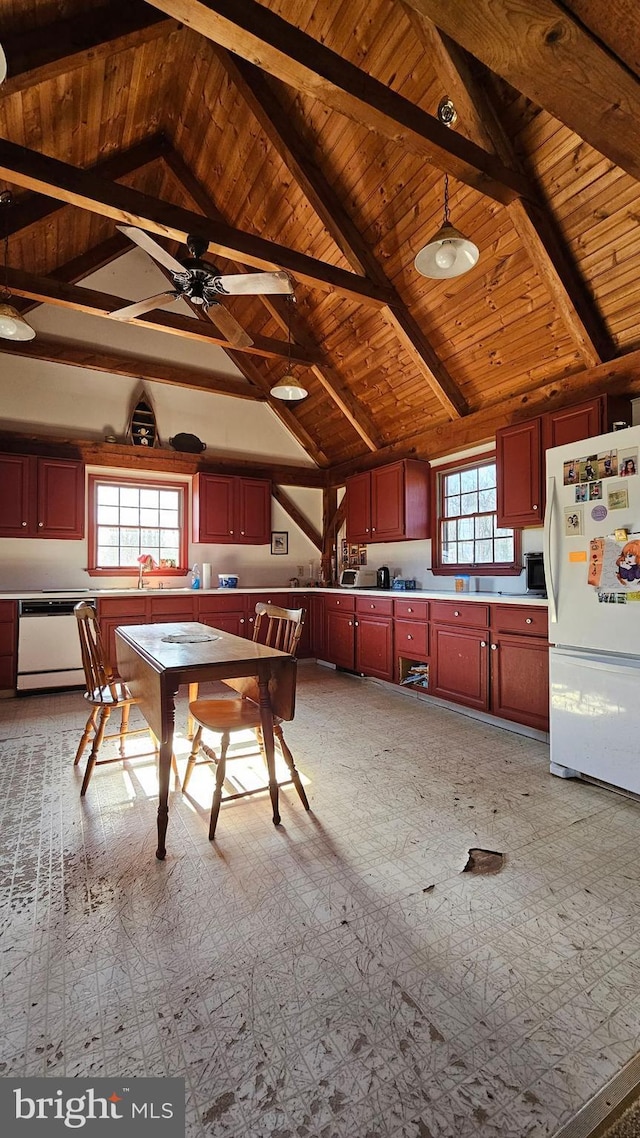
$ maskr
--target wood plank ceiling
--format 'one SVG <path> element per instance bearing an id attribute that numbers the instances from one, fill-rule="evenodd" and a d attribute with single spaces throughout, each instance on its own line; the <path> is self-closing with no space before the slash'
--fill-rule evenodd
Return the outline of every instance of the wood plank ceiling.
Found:
<path id="1" fill-rule="evenodd" d="M 0 91 L 0 188 L 10 188 L 9 283 L 17 303 L 81 304 L 75 282 L 129 247 L 114 225 L 129 218 L 160 237 L 174 253 L 197 224 L 220 271 L 284 266 L 294 277 L 293 368 L 310 395 L 294 408 L 271 403 L 318 464 L 340 473 L 402 454 L 434 457 L 491 437 L 497 426 L 605 389 L 640 394 L 639 193 L 640 16 L 630 0 L 615 11 L 602 0 L 456 0 L 322 0 L 298 6 L 284 0 L 94 0 L 89 13 L 83 0 L 0 0 L 0 34 L 10 71 Z M 249 353 L 227 348 L 246 379 L 227 381 L 230 397 L 263 399 L 286 368 L 288 304 L 280 298 L 235 297 L 225 303 L 255 342 Z M 451 221 L 479 245 L 480 263 L 462 278 L 428 281 L 413 268 L 414 255 L 442 223 L 444 170 L 449 171 Z M 0 344 L 0 362 L 10 350 L 83 364 L 76 347 L 38 338 L 27 346 Z M 460 116 L 450 131 L 434 117 L 441 97 L 450 95 Z M 189 368 L 164 371 L 159 361 L 155 379 L 202 387 Z M 150 317 L 154 326 L 182 336 L 180 319 L 165 310 Z M 97 293 L 85 302 L 101 313 L 119 306 Z M 208 320 L 193 331 L 223 344 L 223 337 Z M 114 370 L 135 374 L 135 360 L 111 360 Z M 226 389 L 220 377 L 209 388 Z"/>

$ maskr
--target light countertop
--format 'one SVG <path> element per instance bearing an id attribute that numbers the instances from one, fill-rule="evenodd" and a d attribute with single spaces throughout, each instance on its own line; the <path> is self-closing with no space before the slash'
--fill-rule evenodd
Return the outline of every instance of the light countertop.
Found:
<path id="1" fill-rule="evenodd" d="M 273 587 L 267 585 L 248 588 L 195 590 L 188 587 L 166 588 L 149 587 L 142 590 L 135 588 L 84 588 L 64 590 L 17 590 L 0 592 L 0 600 L 64 599 L 90 597 L 99 599 L 112 597 L 144 595 L 154 597 L 184 595 L 201 596 L 205 595 L 252 594 L 269 594 L 278 595 L 298 593 L 336 594 L 366 596 L 376 596 L 401 600 L 422 599 L 444 601 L 454 601 L 458 603 L 495 603 L 547 607 L 548 599 L 526 594 L 515 594 L 495 592 L 455 592 L 451 590 L 394 590 L 302 587 L 296 589 L 283 586 Z"/>

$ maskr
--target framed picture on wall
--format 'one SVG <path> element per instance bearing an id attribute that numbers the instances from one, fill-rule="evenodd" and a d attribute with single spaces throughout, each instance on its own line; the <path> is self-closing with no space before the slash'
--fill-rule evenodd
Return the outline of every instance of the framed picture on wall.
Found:
<path id="1" fill-rule="evenodd" d="M 288 555 L 288 531 L 272 531 L 271 536 L 271 555 Z"/>

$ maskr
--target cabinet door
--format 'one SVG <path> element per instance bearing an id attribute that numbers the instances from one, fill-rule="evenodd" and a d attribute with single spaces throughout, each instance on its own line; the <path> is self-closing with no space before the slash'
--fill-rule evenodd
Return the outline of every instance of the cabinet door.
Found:
<path id="1" fill-rule="evenodd" d="M 371 516 L 371 532 L 373 541 L 399 540 L 405 537 L 404 482 L 404 464 L 400 462 L 372 470 L 371 475 Z"/>
<path id="2" fill-rule="evenodd" d="M 488 710 L 488 650 L 487 634 L 468 629 L 431 625 L 432 658 L 435 666 L 435 677 L 431 689 L 433 695 L 452 700 L 483 711 Z"/>
<path id="3" fill-rule="evenodd" d="M 271 539 L 271 483 L 265 480 L 239 478 L 237 485 L 238 513 L 236 521 L 236 538 L 238 543 L 259 545 L 264 544 L 269 544 Z"/>
<path id="4" fill-rule="evenodd" d="M 150 623 L 192 622 L 196 620 L 196 598 L 191 596 L 181 596 L 166 597 L 154 595 L 150 600 L 151 612 Z"/>
<path id="5" fill-rule="evenodd" d="M 33 479 L 35 475 L 35 460 L 28 456 L 5 454 L 0 456 L 0 535 L 4 537 L 34 536 L 34 523 L 33 508 L 36 489 Z"/>
<path id="6" fill-rule="evenodd" d="M 204 474 L 199 474 L 194 478 L 193 489 L 193 541 L 203 543 L 236 543 L 234 518 L 235 482 L 233 477 Z"/>
<path id="7" fill-rule="evenodd" d="M 496 434 L 497 490 L 497 504 L 498 524 L 505 527 L 542 525 L 544 514 L 543 487 L 542 480 L 541 419 L 537 418 L 521 424 L 498 430 Z"/>
<path id="8" fill-rule="evenodd" d="M 491 711 L 498 716 L 545 731 L 549 729 L 549 647 L 547 641 L 521 636 L 500 636 L 492 639 L 491 646 Z"/>
<path id="9" fill-rule="evenodd" d="M 592 400 L 579 405 L 548 413 L 543 416 L 543 449 L 547 450 L 553 447 L 568 444 L 597 435 L 606 430 L 603 420 L 603 400 L 600 396 Z"/>
<path id="10" fill-rule="evenodd" d="M 353 670 L 355 665 L 355 617 L 353 613 L 345 612 L 331 609 L 327 612 L 326 625 L 326 657 L 328 661 L 344 668 Z"/>
<path id="11" fill-rule="evenodd" d="M 37 536 L 62 539 L 78 539 L 84 537 L 84 501 L 85 469 L 83 463 L 73 460 L 52 459 L 39 457 L 37 461 L 37 495 L 36 528 Z"/>
<path id="12" fill-rule="evenodd" d="M 326 647 L 325 618 L 325 599 L 323 595 L 319 594 L 309 597 L 309 607 L 307 619 L 310 625 L 310 646 L 311 654 L 322 659 L 325 659 Z"/>
<path id="13" fill-rule="evenodd" d="M 0 601 L 0 691 L 8 691 L 15 690 L 16 686 L 17 656 L 17 603 L 13 601 Z"/>
<path id="14" fill-rule="evenodd" d="M 392 620 L 386 617 L 364 616 L 358 616 L 356 620 L 356 670 L 366 675 L 374 676 L 391 681 L 393 672 L 392 639 Z"/>
<path id="15" fill-rule="evenodd" d="M 311 599 L 309 595 L 294 592 L 287 597 L 285 602 L 287 607 L 294 610 L 301 608 L 305 610 L 304 622 L 296 653 L 297 657 L 301 659 L 310 657 L 314 654 L 311 647 L 311 610 L 310 612 Z"/>
<path id="16" fill-rule="evenodd" d="M 117 668 L 117 661 L 115 645 L 115 629 L 119 626 L 142 625 L 148 622 L 149 609 L 146 598 L 141 592 L 140 596 L 124 598 L 105 598 L 98 601 L 98 613 L 101 637 L 109 661 L 113 668 Z"/>
<path id="17" fill-rule="evenodd" d="M 210 626 L 240 637 L 250 637 L 247 631 L 247 622 L 245 610 L 239 610 L 237 611 L 229 611 L 214 613 L 208 613 L 200 616 L 200 621 Z"/>
<path id="18" fill-rule="evenodd" d="M 371 475 L 368 471 L 352 476 L 346 480 L 347 505 L 346 510 L 346 531 L 348 542 L 368 542 L 372 540 L 371 533 Z"/>

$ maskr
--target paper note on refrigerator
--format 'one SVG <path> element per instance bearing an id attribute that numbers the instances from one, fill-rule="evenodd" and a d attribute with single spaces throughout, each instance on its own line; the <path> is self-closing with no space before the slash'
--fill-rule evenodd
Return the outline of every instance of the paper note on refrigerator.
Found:
<path id="1" fill-rule="evenodd" d="M 631 534 L 623 545 L 609 537 L 592 539 L 590 545 L 588 583 L 604 590 L 615 591 L 638 590 L 640 586 L 640 534 Z"/>

